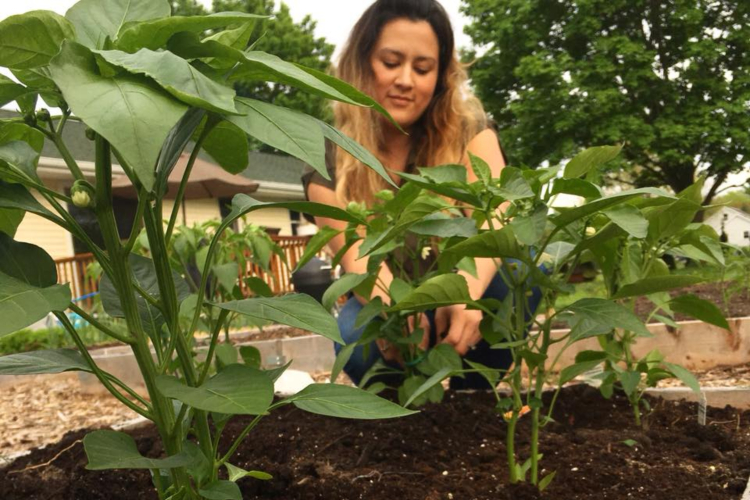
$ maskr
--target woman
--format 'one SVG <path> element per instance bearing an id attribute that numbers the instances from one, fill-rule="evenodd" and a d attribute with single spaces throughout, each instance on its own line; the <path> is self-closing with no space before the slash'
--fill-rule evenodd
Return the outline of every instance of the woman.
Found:
<path id="1" fill-rule="evenodd" d="M 339 105 L 335 109 L 336 126 L 375 154 L 388 170 L 405 172 L 415 167 L 461 163 L 467 166 L 469 181 L 477 180 L 467 160 L 469 152 L 485 160 L 496 178 L 505 164 L 496 133 L 489 128 L 482 106 L 466 87 L 466 75 L 456 55 L 452 29 L 446 12 L 436 0 L 377 0 L 362 16 L 353 29 L 339 61 L 337 76 L 374 97 L 409 135 L 404 134 L 379 114 L 370 109 Z M 303 177 L 308 200 L 344 208 L 349 201 L 372 203 L 372 195 L 388 186 L 379 176 L 347 154 L 338 152 L 329 143 L 326 158 L 331 182 L 309 169 Z M 512 361 L 507 351 L 491 350 L 479 332 L 482 312 L 457 305 L 439 308 L 429 317 L 424 315 L 421 326 L 435 338 L 454 347 L 457 352 L 468 359 L 496 368 L 507 369 Z M 460 272 L 466 278 L 472 299 L 491 297 L 501 299 L 508 293 L 492 259 L 477 259 L 477 277 Z M 378 358 L 394 361 L 397 349 L 385 343 L 378 343 L 378 349 L 371 349 L 368 359 L 363 359 L 361 347 L 356 350 L 344 370 L 357 384 Z M 365 299 L 351 297 L 338 317 L 343 339 L 348 343 L 357 342 L 364 328 L 354 329 L 354 321 Z M 367 259 L 357 260 L 358 244 L 344 254 L 341 264 L 347 273 L 366 273 Z M 451 387 L 487 387 L 487 382 L 477 374 L 471 374 L 464 379 L 451 380 Z M 320 217 L 315 224 L 341 229 L 346 226 L 342 222 Z M 389 286 L 394 277 L 386 265 L 381 265 L 379 278 Z M 335 253 L 345 244 L 342 234 L 330 242 Z M 384 291 L 377 289 L 372 293 L 388 304 L 390 300 Z"/>

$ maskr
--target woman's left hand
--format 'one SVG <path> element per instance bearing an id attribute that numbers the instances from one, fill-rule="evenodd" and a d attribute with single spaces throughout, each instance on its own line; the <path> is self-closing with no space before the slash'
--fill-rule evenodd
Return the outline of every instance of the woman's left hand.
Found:
<path id="1" fill-rule="evenodd" d="M 441 343 L 446 343 L 452 345 L 459 355 L 463 356 L 472 348 L 482 340 L 479 326 L 482 319 L 482 312 L 478 310 L 467 310 L 464 304 L 441 307 L 436 310 L 435 323 L 438 338 L 447 331 L 447 335 L 442 339 Z"/>

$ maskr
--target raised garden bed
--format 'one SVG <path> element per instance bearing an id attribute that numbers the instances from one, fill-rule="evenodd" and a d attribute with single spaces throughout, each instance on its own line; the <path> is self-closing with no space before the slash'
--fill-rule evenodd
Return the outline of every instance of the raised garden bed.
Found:
<path id="1" fill-rule="evenodd" d="M 712 500 L 741 498 L 750 474 L 750 412 L 731 409 L 709 409 L 706 427 L 698 425 L 696 404 L 650 400 L 654 410 L 649 417 L 647 432 L 634 427 L 628 401 L 617 397 L 609 402 L 588 386 L 570 387 L 557 403 L 554 422 L 545 428 L 541 438 L 542 466 L 548 471 L 557 471 L 557 477 L 543 494 L 528 486 L 509 487 L 503 462 L 505 423 L 493 410 L 492 396 L 482 393 L 452 393 L 442 406 L 428 406 L 419 414 L 408 418 L 376 422 L 358 422 L 320 417 L 286 408 L 261 422 L 253 438 L 243 443 L 235 463 L 239 466 L 264 470 L 275 476 L 269 483 L 246 479 L 240 481 L 244 499 L 373 499 L 397 498 L 407 500 L 467 499 L 607 499 Z M 23 457 L 0 472 L 0 497 L 5 500 L 64 499 L 78 498 L 114 500 L 155 498 L 147 471 L 85 471 L 86 459 L 80 442 L 84 432 L 70 434 L 58 444 Z M 132 431 L 142 453 L 157 457 L 161 452 L 151 426 Z M 521 419 L 520 451 L 527 454 L 528 420 Z M 240 432 L 245 421 L 237 419 L 231 423 L 230 435 Z M 49 465 L 17 473 L 23 469 L 45 463 L 60 453 Z"/>

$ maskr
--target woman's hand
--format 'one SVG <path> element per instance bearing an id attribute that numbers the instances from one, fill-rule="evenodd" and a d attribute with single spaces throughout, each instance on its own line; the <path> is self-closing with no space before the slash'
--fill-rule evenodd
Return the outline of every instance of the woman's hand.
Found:
<path id="1" fill-rule="evenodd" d="M 385 361 L 395 361 L 403 365 L 403 360 L 396 345 L 385 339 L 376 339 L 375 342 Z M 422 313 L 419 316 L 419 326 L 423 331 L 423 336 L 419 346 L 420 349 L 427 350 L 429 346 L 429 339 L 430 327 L 429 320 L 426 314 Z M 404 332 L 404 335 L 409 335 L 415 330 L 415 326 L 414 316 L 409 316 L 407 320 L 408 322 L 408 331 Z"/>
<path id="2" fill-rule="evenodd" d="M 472 348 L 482 340 L 482 338 L 479 326 L 482 320 L 482 312 L 478 310 L 467 310 L 464 304 L 455 305 L 437 308 L 435 320 L 438 338 L 447 331 L 447 333 L 441 342 L 452 345 L 459 355 L 463 356 Z"/>

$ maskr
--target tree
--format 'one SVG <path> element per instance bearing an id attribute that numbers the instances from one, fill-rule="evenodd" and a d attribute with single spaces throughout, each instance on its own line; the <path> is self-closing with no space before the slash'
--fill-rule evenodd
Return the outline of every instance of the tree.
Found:
<path id="1" fill-rule="evenodd" d="M 750 3 L 745 0 L 464 0 L 463 11 L 472 20 L 466 30 L 476 46 L 488 49 L 470 69 L 473 83 L 497 125 L 512 163 L 536 166 L 549 157 L 556 161 L 571 157 L 578 150 L 595 145 L 625 142 L 624 161 L 610 169 L 609 179 L 641 186 L 667 185 L 677 192 L 692 184 L 702 171 L 710 178 L 704 203 L 708 205 L 730 173 L 740 171 L 750 158 Z"/>
<path id="2" fill-rule="evenodd" d="M 316 22 L 308 15 L 299 23 L 295 23 L 286 4 L 282 3 L 274 13 L 275 2 L 271 0 L 214 0 L 212 8 L 214 12 L 234 11 L 273 16 L 272 22 L 258 23 L 250 40 L 257 40 L 254 50 L 269 52 L 284 60 L 325 72 L 329 69 L 334 46 L 326 42 L 325 38 L 315 36 Z M 312 96 L 288 85 L 247 80 L 236 82 L 235 89 L 240 96 L 253 98 L 295 109 L 330 122 L 333 116 L 326 100 L 316 96 Z M 204 8 L 195 0 L 172 0 L 173 15 L 193 15 L 206 13 Z"/>

